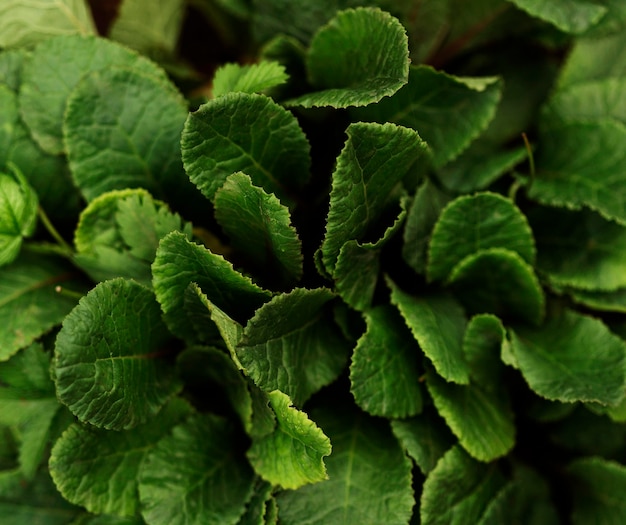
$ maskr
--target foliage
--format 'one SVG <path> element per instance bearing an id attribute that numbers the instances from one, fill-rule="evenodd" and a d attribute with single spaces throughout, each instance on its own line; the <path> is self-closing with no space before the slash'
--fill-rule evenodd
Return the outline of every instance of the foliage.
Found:
<path id="1" fill-rule="evenodd" d="M 626 67 L 626 8 L 617 0 L 305 0 L 118 0 L 108 12 L 101 2 L 81 0 L 3 0 L 0 15 L 0 523 L 9 525 L 376 524 L 609 524 L 626 522 Z"/>

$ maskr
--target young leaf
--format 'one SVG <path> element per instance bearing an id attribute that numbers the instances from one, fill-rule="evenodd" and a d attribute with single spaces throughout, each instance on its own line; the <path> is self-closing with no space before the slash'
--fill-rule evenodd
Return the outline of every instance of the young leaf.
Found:
<path id="1" fill-rule="evenodd" d="M 72 92 L 83 76 L 91 72 L 108 69 L 113 66 L 126 67 L 157 79 L 165 84 L 170 85 L 164 72 L 155 64 L 122 46 L 101 38 L 71 35 L 57 37 L 43 42 L 36 46 L 29 61 L 25 65 L 23 73 L 23 82 L 20 89 L 19 99 L 22 115 L 34 138 L 44 151 L 56 155 L 64 152 L 62 127 L 67 100 Z M 84 107 L 85 111 L 94 111 L 96 108 Z M 57 74 L 62 70 L 62 75 Z"/>
<path id="2" fill-rule="evenodd" d="M 168 398 L 180 387 L 171 364 L 161 358 L 171 350 L 171 337 L 162 321 L 159 306 L 152 292 L 135 282 L 118 278 L 101 283 L 86 295 L 65 319 L 56 340 L 54 363 L 54 374 L 58 398 L 82 421 L 104 428 L 118 430 L 131 428 L 145 421 L 159 411 Z"/>
<path id="3" fill-rule="evenodd" d="M 216 98 L 230 92 L 234 92 L 257 93 L 262 92 L 272 87 L 285 83 L 289 77 L 286 73 L 283 65 L 273 61 L 264 61 L 259 63 L 247 65 L 231 64 L 226 64 L 218 68 L 213 79 L 212 96 Z"/>
<path id="4" fill-rule="evenodd" d="M 304 185 L 309 177 L 310 162 L 309 153 L 310 146 L 295 116 L 265 96 L 245 93 L 229 93 L 206 103 L 188 116 L 181 139 L 182 157 L 186 172 L 206 197 L 212 200 L 229 175 L 241 171 L 250 176 L 254 185 L 261 186 L 269 193 L 275 193 L 280 199 L 289 199 L 291 193 Z"/>
<path id="5" fill-rule="evenodd" d="M 270 282 L 285 284 L 295 282 L 302 276 L 302 246 L 296 230 L 292 227 L 290 211 L 272 194 L 266 193 L 263 189 L 253 185 L 250 177 L 243 173 L 237 173 L 228 177 L 222 187 L 215 193 L 214 200 L 216 219 L 230 239 L 234 249 L 246 257 L 254 266 L 267 275 Z M 276 275 L 269 276 L 270 271 Z"/>
<path id="6" fill-rule="evenodd" d="M 254 474 L 234 440 L 233 428 L 224 418 L 206 414 L 193 416 L 184 423 L 173 428 L 172 434 L 162 438 L 148 454 L 141 466 L 139 477 L 139 491 L 142 515 L 147 523 L 154 525 L 190 525 L 200 523 L 211 525 L 235 525 L 243 514 L 246 504 L 252 495 Z"/>
<path id="7" fill-rule="evenodd" d="M 55 286 L 66 286 L 70 289 L 75 288 L 82 291 L 83 285 L 73 280 L 75 276 L 69 268 L 54 258 L 22 254 L 12 265 L 2 268 L 0 275 L 0 321 L 3 328 L 0 332 L 0 361 L 5 361 L 22 348 L 26 347 L 61 322 L 76 304 L 75 299 L 56 293 Z"/>
<path id="8" fill-rule="evenodd" d="M 461 523 L 479 523 L 486 512 L 490 503 L 504 486 L 505 482 L 504 476 L 494 464 L 490 465 L 481 463 L 473 459 L 459 447 L 455 446 L 448 451 L 439 461 L 436 466 L 429 474 L 424 484 L 421 499 L 420 511 L 421 523 L 425 525 L 443 525 Z"/>
<path id="9" fill-rule="evenodd" d="M 178 214 L 172 214 L 165 203 L 153 199 L 147 191 L 140 189 L 130 189 L 107 192 L 95 198 L 81 213 L 74 240 L 77 252 L 74 258 L 77 264 L 97 282 L 116 277 L 132 278 L 145 285 L 151 286 L 152 276 L 150 266 L 154 259 L 160 239 L 172 231 L 181 231 L 191 239 L 191 224 L 183 222 Z"/>
<path id="10" fill-rule="evenodd" d="M 185 289 L 194 281 L 206 295 L 210 301 L 238 321 L 245 322 L 259 306 L 270 298 L 270 293 L 258 287 L 248 278 L 237 272 L 228 261 L 197 244 L 191 242 L 181 232 L 172 232 L 161 240 L 152 268 L 154 291 L 164 313 L 164 318 L 171 331 L 179 337 L 185 339 L 193 335 L 195 328 L 184 310 Z"/>
<path id="11" fill-rule="evenodd" d="M 354 115 L 357 119 L 380 122 L 392 122 L 416 130 L 432 149 L 434 165 L 441 167 L 455 158 L 484 130 L 493 118 L 501 96 L 502 84 L 496 77 L 474 78 L 455 77 L 423 65 L 410 68 L 408 84 L 395 95 L 367 108 L 355 110 Z"/>
<path id="12" fill-rule="evenodd" d="M 406 293 L 388 279 L 388 284 L 391 289 L 391 303 L 397 307 L 424 353 L 430 360 L 439 374 L 445 379 L 460 384 L 469 384 L 469 369 L 464 357 L 462 346 L 463 335 L 466 325 L 466 319 L 463 311 L 459 304 L 451 297 L 446 295 L 435 295 L 416 297 Z"/>
<path id="13" fill-rule="evenodd" d="M 587 0 L 553 0 L 550 2 L 545 2 L 541 0 L 509 0 L 517 6 L 530 14 L 555 25 L 560 30 L 568 33 L 579 34 L 584 32 L 597 23 L 607 13 L 607 8 L 594 2 Z"/>
<path id="14" fill-rule="evenodd" d="M 508 317 L 539 325 L 545 314 L 545 297 L 539 281 L 532 268 L 518 253 L 502 248 L 489 248 L 468 256 L 455 266 L 447 280 L 466 308 L 472 313 L 491 313 L 504 318 Z"/>
<path id="15" fill-rule="evenodd" d="M 254 440 L 246 455 L 256 472 L 264 479 L 285 489 L 297 489 L 307 484 L 320 482 L 327 479 L 323 458 L 331 454 L 331 443 L 327 436 L 302 412 L 293 407 L 288 396 L 279 391 L 273 391 L 268 394 L 270 405 L 276 416 L 276 428 L 272 433 Z"/>
<path id="16" fill-rule="evenodd" d="M 388 205 L 394 188 L 414 164 L 428 150 L 415 131 L 390 124 L 357 123 L 349 126 L 347 130 L 348 139 L 337 161 L 337 165 L 333 174 L 333 184 L 330 197 L 330 207 L 327 219 L 326 234 L 321 248 L 323 264 L 330 273 L 334 272 L 340 250 L 345 243 L 351 240 L 362 241 L 370 228 L 378 221 Z"/>
<path id="17" fill-rule="evenodd" d="M 357 404 L 364 410 L 372 415 L 393 418 L 402 418 L 418 414 L 422 408 L 422 399 L 419 383 L 419 374 L 418 359 L 420 355 L 419 349 L 414 339 L 397 312 L 390 306 L 380 306 L 369 310 L 364 315 L 367 325 L 367 330 L 359 340 L 353 354 L 350 370 L 351 391 Z"/>
<path id="18" fill-rule="evenodd" d="M 510 330 L 513 351 L 521 372 L 532 390 L 544 398 L 565 402 L 594 401 L 603 404 L 614 405 L 620 402 L 624 396 L 626 343 L 614 334 L 599 320 L 566 310 L 559 315 L 551 318 L 540 328 L 533 328 L 520 326 Z M 594 347 L 594 353 L 589 352 L 590 347 Z"/>
<path id="19" fill-rule="evenodd" d="M 397 19 L 379 9 L 369 8 L 358 8 L 341 11 L 314 35 L 307 56 L 307 70 L 311 84 L 320 91 L 310 93 L 289 101 L 290 105 L 308 107 L 330 106 L 336 108 L 343 108 L 351 106 L 363 106 L 380 101 L 383 97 L 392 95 L 407 82 L 409 63 L 408 39 L 404 29 Z M 359 56 L 359 60 L 354 60 L 355 55 Z M 387 51 L 380 54 L 381 48 Z"/>
<path id="20" fill-rule="evenodd" d="M 411 461 L 406 457 L 386 424 L 361 413 L 336 410 L 332 411 L 311 414 L 331 440 L 334 452 L 326 459 L 329 480 L 317 484 L 307 486 L 295 491 L 285 491 L 277 495 L 280 523 L 287 525 L 342 525 L 348 523 L 384 523 L 388 525 L 405 525 L 409 521 L 414 503 L 411 481 Z"/>
<path id="21" fill-rule="evenodd" d="M 71 172 L 77 186 L 88 201 L 107 191 L 141 187 L 156 196 L 178 204 L 186 203 L 186 196 L 196 192 L 183 172 L 179 146 L 180 135 L 187 115 L 186 103 L 172 86 L 153 76 L 125 68 L 110 67 L 105 70 L 94 71 L 87 74 L 78 82 L 67 101 L 63 131 Z M 153 100 L 160 100 L 156 106 Z"/>
<path id="22" fill-rule="evenodd" d="M 52 449 L 49 466 L 51 475 L 58 489 L 67 500 L 97 514 L 112 514 L 120 516 L 134 516 L 139 509 L 139 499 L 137 490 L 137 477 L 142 461 L 156 444 L 163 437 L 190 412 L 190 406 L 180 399 L 175 399 L 161 411 L 158 418 L 124 432 L 115 432 L 75 423 L 70 426 L 57 441 Z"/>
<path id="23" fill-rule="evenodd" d="M 38 201 L 36 193 L 16 167 L 11 175 L 0 172 L 0 266 L 8 264 L 18 256 L 22 244 L 23 238 L 31 236 L 34 232 L 37 217 Z"/>
<path id="24" fill-rule="evenodd" d="M 533 265 L 535 257 L 535 247 L 531 230 L 525 217 L 511 200 L 494 193 L 485 192 L 467 196 L 459 197 L 446 206 L 442 212 L 433 230 L 430 243 L 427 273 L 429 280 L 439 280 L 448 277 L 453 268 L 466 257 L 482 249 L 495 248 L 505 248 L 518 253 L 526 262 Z"/>
<path id="25" fill-rule="evenodd" d="M 0 48 L 26 47 L 43 40 L 61 34 L 94 34 L 96 31 L 87 2 L 83 0 L 37 0 L 26 2 L 19 0 L 5 0 L 0 7 Z"/>
<path id="26" fill-rule="evenodd" d="M 325 311 L 325 305 L 335 297 L 329 290 L 322 288 L 312 290 L 296 289 L 289 293 L 278 295 L 259 309 L 245 327 L 242 339 L 236 350 L 238 358 L 246 372 L 261 389 L 267 392 L 280 390 L 289 396 L 297 406 L 301 406 L 313 393 L 336 379 L 346 364 L 350 349 L 349 344 L 338 331 Z"/>
<path id="27" fill-rule="evenodd" d="M 568 470 L 573 479 L 573 496 L 574 507 L 571 518 L 574 525 L 580 525 L 592 523 L 603 524 L 620 523 L 626 519 L 626 505 L 622 496 L 626 486 L 626 467 L 614 461 L 610 461 L 596 457 L 577 459 L 570 464 Z"/>

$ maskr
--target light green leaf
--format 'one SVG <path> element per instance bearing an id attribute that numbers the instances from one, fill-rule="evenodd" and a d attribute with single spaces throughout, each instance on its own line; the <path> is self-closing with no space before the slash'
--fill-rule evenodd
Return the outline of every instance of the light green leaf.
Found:
<path id="1" fill-rule="evenodd" d="M 262 92 L 272 87 L 285 83 L 290 76 L 286 74 L 284 66 L 275 61 L 263 61 L 256 64 L 243 65 L 235 64 L 226 64 L 218 68 L 214 74 L 212 91 L 213 97 L 218 97 L 227 93 L 234 92 L 257 93 Z"/>
<path id="2" fill-rule="evenodd" d="M 298 280 L 302 274 L 302 246 L 296 230 L 292 225 L 290 211 L 272 194 L 266 193 L 263 189 L 253 185 L 250 177 L 241 172 L 229 176 L 222 187 L 214 195 L 215 217 L 226 235 L 230 238 L 233 248 L 247 259 L 253 267 L 258 268 L 268 281 L 283 286 Z"/>
<path id="3" fill-rule="evenodd" d="M 238 448 L 232 427 L 225 419 L 209 414 L 194 416 L 184 423 L 174 428 L 172 434 L 161 439 L 153 450 L 149 452 L 141 467 L 139 477 L 139 492 L 143 518 L 152 525 L 189 525 L 201 523 L 207 525 L 235 525 L 243 514 L 246 504 L 252 495 L 254 473 L 246 461 L 243 452 Z"/>
<path id="4" fill-rule="evenodd" d="M 445 295 L 425 295 L 417 298 L 405 292 L 388 279 L 388 284 L 391 289 L 391 303 L 397 307 L 424 353 L 430 360 L 439 374 L 448 381 L 467 385 L 469 381 L 469 369 L 463 355 L 462 342 L 466 324 L 466 319 L 462 308 L 452 297 Z"/>
<path id="5" fill-rule="evenodd" d="M 301 406 L 313 393 L 336 379 L 346 364 L 350 348 L 349 342 L 345 340 L 333 323 L 325 306 L 335 297 L 328 289 L 296 289 L 289 293 L 278 295 L 259 309 L 245 327 L 242 339 L 235 351 L 246 372 L 261 389 L 267 392 L 280 390 L 288 395 L 297 406 Z"/>
<path id="6" fill-rule="evenodd" d="M 368 108 L 355 110 L 354 115 L 357 119 L 381 122 L 392 122 L 416 130 L 432 149 L 434 166 L 440 167 L 457 157 L 487 126 L 493 118 L 501 96 L 502 84 L 496 77 L 474 78 L 456 77 L 423 65 L 410 68 L 408 84 L 392 97 Z"/>
<path id="7" fill-rule="evenodd" d="M 489 248 L 468 256 L 455 266 L 448 279 L 450 286 L 470 313 L 492 313 L 499 317 L 516 319 L 539 325 L 545 314 L 545 299 L 542 287 L 532 268 L 518 253 L 502 248 Z"/>
<path id="8" fill-rule="evenodd" d="M 478 523 L 485 514 L 490 503 L 505 485 L 505 478 L 495 464 L 483 464 L 473 459 L 459 447 L 455 446 L 448 451 L 439 461 L 436 466 L 428 475 L 424 484 L 421 499 L 420 511 L 421 523 L 425 525 L 459 525 L 469 523 Z"/>
<path id="9" fill-rule="evenodd" d="M 139 509 L 139 499 L 137 489 L 137 477 L 141 463 L 158 441 L 163 437 L 190 412 L 190 406 L 180 399 L 175 399 L 161 411 L 158 417 L 125 432 L 113 432 L 75 423 L 70 426 L 57 441 L 52 449 L 49 466 L 51 475 L 57 488 L 68 501 L 84 507 L 92 513 L 125 516 L 134 516 Z"/>
<path id="10" fill-rule="evenodd" d="M 18 256 L 24 237 L 30 237 L 34 232 L 37 218 L 38 200 L 36 193 L 18 169 L 13 167 L 11 175 L 0 172 L 0 266 L 8 264 Z"/>
<path id="11" fill-rule="evenodd" d="M 392 95 L 407 82 L 409 63 L 408 39 L 405 30 L 397 19 L 379 9 L 369 8 L 358 8 L 341 11 L 315 34 L 311 42 L 306 61 L 310 84 L 321 91 L 310 93 L 289 101 L 290 105 L 309 107 L 330 106 L 336 108 L 343 108 L 351 106 L 363 106 L 380 101 L 383 97 Z M 385 53 L 380 53 L 380 49 L 386 49 Z M 354 59 L 355 55 L 359 56 L 358 60 Z"/>
<path id="12" fill-rule="evenodd" d="M 571 287 L 585 290 L 610 292 L 626 286 L 626 276 L 623 268 L 626 263 L 626 227 L 606 220 L 596 213 L 586 210 L 576 212 L 556 209 L 539 208 L 532 211 L 529 217 L 537 235 L 538 256 L 537 263 L 538 270 L 547 274 L 551 284 L 561 287 Z M 547 224 L 551 225 L 547 229 L 543 226 Z"/>
<path id="13" fill-rule="evenodd" d="M 327 478 L 323 457 L 330 455 L 331 451 L 330 439 L 304 413 L 292 407 L 290 398 L 278 390 L 268 394 L 270 405 L 276 416 L 276 427 L 274 432 L 253 441 L 247 456 L 256 472 L 264 479 L 285 489 L 297 489 L 307 484 L 320 482 Z"/>
<path id="14" fill-rule="evenodd" d="M 393 190 L 410 169 L 428 149 L 415 131 L 390 124 L 357 123 L 349 126 L 347 130 L 348 139 L 337 161 L 337 165 L 334 172 L 325 237 L 321 248 L 323 264 L 330 273 L 334 272 L 341 247 L 350 240 L 365 241 L 369 229 L 376 225 L 394 197 Z"/>
<path id="15" fill-rule="evenodd" d="M 599 320 L 566 310 L 559 315 L 551 318 L 540 328 L 533 328 L 520 326 L 510 330 L 512 346 L 520 370 L 532 390 L 544 398 L 565 402 L 594 401 L 603 404 L 614 405 L 620 402 L 624 396 L 626 343 L 614 334 Z M 591 346 L 595 350 L 589 353 Z"/>
<path id="16" fill-rule="evenodd" d="M 516 252 L 528 263 L 533 265 L 535 257 L 535 248 L 532 232 L 524 215 L 511 200 L 495 193 L 485 192 L 467 196 L 459 197 L 447 205 L 442 212 L 433 230 L 430 242 L 427 272 L 430 281 L 446 279 L 456 265 L 466 257 L 484 249 L 493 248 L 504 248 Z"/>
<path id="17" fill-rule="evenodd" d="M 412 417 L 422 411 L 422 398 L 419 383 L 420 373 L 418 363 L 420 355 L 419 349 L 414 339 L 395 309 L 389 306 L 380 306 L 367 311 L 364 316 L 368 329 L 358 341 L 352 357 L 350 371 L 351 391 L 358 405 L 364 410 L 372 415 L 393 418 Z"/>
<path id="18" fill-rule="evenodd" d="M 440 458 L 456 441 L 455 437 L 435 410 L 431 408 L 425 408 L 423 413 L 418 416 L 402 420 L 397 419 L 391 420 L 391 427 L 394 434 L 406 450 L 407 454 L 414 460 L 422 473 L 426 475 L 433 469 Z"/>
<path id="19" fill-rule="evenodd" d="M 0 333 L 0 361 L 5 361 L 19 350 L 28 346 L 39 337 L 61 322 L 76 304 L 75 299 L 58 294 L 54 289 L 58 286 L 66 286 L 70 289 L 74 288 L 81 291 L 83 285 L 74 280 L 77 276 L 65 265 L 53 258 L 22 254 L 12 265 L 2 268 L 0 275 L 0 322 L 2 326 Z"/>
<path id="20" fill-rule="evenodd" d="M 70 168 L 75 182 L 88 201 L 109 190 L 142 187 L 157 197 L 182 205 L 187 197 L 197 191 L 189 182 L 182 169 L 179 141 L 187 113 L 186 103 L 173 87 L 156 78 L 130 69 L 111 67 L 105 70 L 93 71 L 82 78 L 69 96 L 63 128 Z"/>
<path id="21" fill-rule="evenodd" d="M 229 93 L 206 103 L 189 116 L 184 127 L 181 142 L 183 163 L 191 181 L 196 184 L 205 196 L 211 199 L 229 175 L 241 170 L 250 176 L 254 184 L 262 187 L 269 193 L 275 193 L 280 199 L 288 201 L 291 193 L 301 188 L 308 180 L 310 167 L 309 144 L 294 115 L 263 95 L 243 93 Z"/>
<path id="22" fill-rule="evenodd" d="M 171 213 L 165 203 L 153 199 L 147 191 L 140 189 L 131 189 L 107 192 L 95 198 L 81 213 L 74 240 L 77 252 L 74 258 L 77 264 L 97 282 L 116 277 L 133 278 L 145 285 L 151 286 L 152 275 L 150 266 L 154 259 L 160 239 L 172 231 L 181 231 L 190 239 L 192 233 L 191 224 L 183 222 L 179 215 Z"/>
<path id="23" fill-rule="evenodd" d="M 24 66 L 22 85 L 20 89 L 19 99 L 22 115 L 33 136 L 44 151 L 55 155 L 64 152 L 62 127 L 67 100 L 72 92 L 83 76 L 91 72 L 108 69 L 113 66 L 122 66 L 150 76 L 164 83 L 168 83 L 165 73 L 153 63 L 122 46 L 101 38 L 72 35 L 56 37 L 43 42 L 36 46 L 29 61 Z M 93 111 L 97 108 L 83 107 L 84 111 Z M 118 100 L 109 103 L 123 103 Z"/>
<path id="24" fill-rule="evenodd" d="M 548 22 L 554 25 L 559 29 L 567 33 L 579 34 L 584 32 L 600 21 L 607 11 L 606 7 L 596 2 L 589 0 L 551 0 L 549 3 L 542 0 L 509 0 L 518 7 L 532 15 Z"/>
<path id="25" fill-rule="evenodd" d="M 4 0 L 0 8 L 0 48 L 25 47 L 59 34 L 73 34 L 77 33 L 82 35 L 95 34 L 95 28 L 87 2 L 83 0 L 37 0 L 26 2 L 22 0 Z"/>
<path id="26" fill-rule="evenodd" d="M 450 200 L 450 196 L 442 191 L 427 179 L 417 190 L 408 213 L 403 237 L 404 243 L 402 251 L 402 256 L 406 263 L 418 273 L 425 273 L 427 261 L 427 249 L 434 226 L 439 217 L 442 210 Z"/>
<path id="27" fill-rule="evenodd" d="M 622 496 L 626 487 L 626 467 L 622 464 L 597 457 L 575 459 L 568 467 L 568 472 L 573 478 L 573 509 L 571 518 L 574 525 L 616 525 L 626 520 L 626 504 Z"/>
<path id="28" fill-rule="evenodd" d="M 4 85 L 16 94 L 19 90 L 20 85 L 22 81 L 22 73 L 24 65 L 30 56 L 30 52 L 23 48 L 17 48 L 19 49 L 3 50 L 0 54 L 0 84 Z"/>
<path id="29" fill-rule="evenodd" d="M 539 142 L 540 147 L 536 156 L 537 174 L 527 193 L 530 198 L 549 205 L 578 209 L 584 206 L 599 212 L 608 219 L 626 224 L 626 197 L 624 190 L 626 179 L 626 151 L 622 146 L 626 140 L 626 124 L 609 119 L 595 122 L 576 122 L 550 128 L 543 130 Z"/>
<path id="30" fill-rule="evenodd" d="M 296 491 L 285 491 L 277 495 L 280 523 L 287 525 L 340 525 L 366 523 L 383 523 L 387 525 L 407 525 L 414 502 L 411 481 L 411 461 L 404 453 L 384 422 L 355 411 L 337 410 L 333 412 L 313 412 L 312 416 L 331 439 L 333 452 L 326 461 L 329 480 L 313 485 L 306 486 Z"/>
<path id="31" fill-rule="evenodd" d="M 82 421 L 104 428 L 118 430 L 132 428 L 157 413 L 165 402 L 180 387 L 173 368 L 163 357 L 173 350 L 171 337 L 162 321 L 159 306 L 152 292 L 135 282 L 119 278 L 101 283 L 86 295 L 65 319 L 56 340 L 54 364 L 54 374 L 58 398 Z"/>
<path id="32" fill-rule="evenodd" d="M 270 298 L 270 293 L 258 287 L 248 278 L 237 272 L 228 261 L 197 244 L 190 242 L 183 233 L 172 232 L 162 239 L 157 250 L 156 258 L 152 266 L 154 291 L 164 313 L 164 318 L 171 331 L 180 338 L 188 338 L 194 334 L 194 327 L 184 310 L 185 289 L 194 281 L 206 295 L 209 300 L 237 321 L 243 323 L 253 314 L 254 310 Z"/>
<path id="33" fill-rule="evenodd" d="M 171 55 L 175 52 L 182 26 L 185 9 L 184 0 L 124 0 L 121 5 L 108 33 L 108 37 L 156 59 Z"/>

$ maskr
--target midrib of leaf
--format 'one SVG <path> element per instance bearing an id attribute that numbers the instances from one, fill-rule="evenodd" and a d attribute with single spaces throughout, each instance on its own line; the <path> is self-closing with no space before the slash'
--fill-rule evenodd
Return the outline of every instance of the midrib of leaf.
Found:
<path id="1" fill-rule="evenodd" d="M 46 286 L 70 280 L 73 275 L 70 271 L 57 276 L 48 278 L 27 287 L 27 288 L 18 290 L 3 299 L 0 299 L 0 307 L 2 307 L 17 299 L 21 296 Z"/>

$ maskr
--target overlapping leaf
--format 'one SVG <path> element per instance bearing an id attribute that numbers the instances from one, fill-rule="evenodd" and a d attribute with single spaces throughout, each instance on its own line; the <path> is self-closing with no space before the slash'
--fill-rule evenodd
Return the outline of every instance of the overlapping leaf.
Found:
<path id="1" fill-rule="evenodd" d="M 135 282 L 118 278 L 101 283 L 85 296 L 65 319 L 56 340 L 54 364 L 54 374 L 58 398 L 81 420 L 102 428 L 119 430 L 132 428 L 157 413 L 170 396 L 180 387 L 172 365 L 164 358 L 173 349 L 171 337 L 162 321 L 159 305 L 151 291 Z"/>
<path id="2" fill-rule="evenodd" d="M 513 3 L 530 14 L 553 24 L 561 30 L 565 32 L 577 34 L 584 32 L 598 22 L 606 14 L 607 10 L 604 6 L 598 3 L 587 0 L 556 0 L 549 2 L 545 2 L 541 0 L 509 0 Z"/>
<path id="3" fill-rule="evenodd" d="M 259 63 L 250 65 L 228 64 L 224 65 L 217 69 L 214 76 L 212 90 L 213 97 L 218 97 L 227 93 L 234 92 L 258 93 L 286 82 L 288 78 L 284 66 L 274 61 L 264 61 Z"/>

